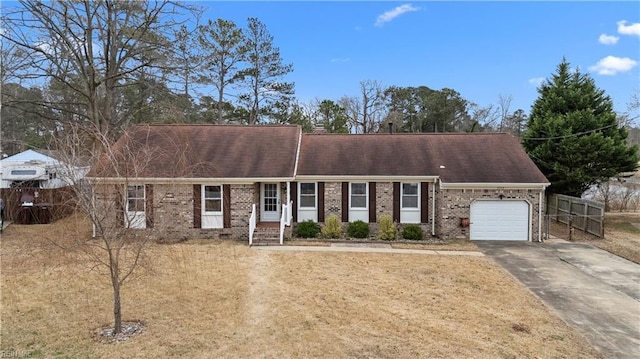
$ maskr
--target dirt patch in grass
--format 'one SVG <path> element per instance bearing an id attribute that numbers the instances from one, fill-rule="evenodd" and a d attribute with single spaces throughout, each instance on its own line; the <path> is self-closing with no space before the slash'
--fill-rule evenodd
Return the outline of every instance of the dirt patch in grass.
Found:
<path id="1" fill-rule="evenodd" d="M 1 350 L 27 353 L 32 357 L 91 357 L 126 358 L 171 357 L 208 358 L 214 357 L 283 358 L 309 357 L 398 358 L 507 358 L 562 357 L 599 358 L 598 353 L 500 268 L 487 258 L 368 253 L 274 252 L 251 249 L 243 243 L 224 241 L 191 241 L 169 245 L 150 245 L 149 250 L 154 266 L 123 288 L 123 320 L 143 320 L 144 331 L 124 342 L 96 343 L 92 336 L 95 329 L 111 322 L 111 296 L 109 283 L 74 255 L 48 245 L 50 236 L 82 235 L 82 231 L 61 232 L 55 224 L 46 226 L 12 226 L 2 235 L 0 253 L 2 257 Z"/>
<path id="2" fill-rule="evenodd" d="M 640 224 L 640 212 L 611 212 L 605 214 L 605 239 L 596 237 L 578 230 L 573 230 L 572 237 L 572 241 L 587 243 L 605 250 L 626 259 L 640 264 L 640 228 L 633 224 Z M 553 222 L 551 224 L 551 233 L 563 239 L 569 239 L 567 225 Z"/>

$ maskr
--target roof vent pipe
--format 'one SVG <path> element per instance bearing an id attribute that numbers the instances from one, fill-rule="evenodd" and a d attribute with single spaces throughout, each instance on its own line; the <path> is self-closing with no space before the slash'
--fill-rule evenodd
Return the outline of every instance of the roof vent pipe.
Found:
<path id="1" fill-rule="evenodd" d="M 389 133 L 392 134 L 393 134 L 393 124 L 394 123 L 390 122 L 388 124 L 389 129 Z"/>

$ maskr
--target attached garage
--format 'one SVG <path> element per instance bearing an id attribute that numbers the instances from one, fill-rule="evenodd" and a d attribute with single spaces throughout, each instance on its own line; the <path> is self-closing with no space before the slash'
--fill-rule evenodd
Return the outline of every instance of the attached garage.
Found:
<path id="1" fill-rule="evenodd" d="M 529 203 L 525 201 L 513 200 L 479 200 L 471 203 L 470 214 L 470 240 L 502 240 L 525 241 L 529 240 L 530 218 Z"/>

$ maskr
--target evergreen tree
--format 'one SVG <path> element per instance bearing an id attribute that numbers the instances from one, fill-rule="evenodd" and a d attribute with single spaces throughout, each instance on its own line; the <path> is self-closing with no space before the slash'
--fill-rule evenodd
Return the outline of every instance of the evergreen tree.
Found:
<path id="1" fill-rule="evenodd" d="M 209 20 L 208 25 L 201 25 L 197 28 L 199 33 L 198 40 L 205 53 L 204 58 L 204 65 L 201 72 L 199 82 L 205 84 L 212 84 L 217 91 L 217 116 L 215 123 L 225 123 L 225 106 L 228 95 L 225 90 L 240 80 L 242 76 L 240 68 L 241 63 L 245 60 L 246 49 L 243 43 L 245 40 L 243 32 L 233 21 L 221 19 L 215 21 Z"/>
<path id="2" fill-rule="evenodd" d="M 274 38 L 268 31 L 265 25 L 256 18 L 249 18 L 243 48 L 246 53 L 247 68 L 240 72 L 248 91 L 239 95 L 239 100 L 245 107 L 249 113 L 248 125 L 261 123 L 263 118 L 273 119 L 270 112 L 271 107 L 278 102 L 287 103 L 294 94 L 294 84 L 281 81 L 285 76 L 293 71 L 293 64 L 284 64 L 280 54 L 280 49 L 274 45 Z"/>
<path id="3" fill-rule="evenodd" d="M 348 125 L 347 127 L 348 117 L 345 112 L 345 109 L 340 106 L 331 100 L 323 100 L 318 104 L 317 123 L 320 125 L 329 133 L 348 133 Z"/>
<path id="4" fill-rule="evenodd" d="M 602 90 L 597 88 L 592 78 L 588 75 L 571 69 L 569 63 L 564 60 L 557 66 L 557 73 L 543 83 L 538 90 L 539 96 L 534 103 L 524 136 L 523 143 L 525 149 L 552 184 L 547 191 L 579 197 L 592 185 L 606 181 L 622 172 L 636 170 L 638 161 L 636 147 L 629 147 L 626 142 L 627 132 L 625 128 L 619 125 L 610 97 Z"/>

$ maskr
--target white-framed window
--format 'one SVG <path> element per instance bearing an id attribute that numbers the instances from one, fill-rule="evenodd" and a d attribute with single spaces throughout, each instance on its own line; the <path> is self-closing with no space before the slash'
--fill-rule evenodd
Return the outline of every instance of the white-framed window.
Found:
<path id="1" fill-rule="evenodd" d="M 146 210 L 145 185 L 128 185 L 126 189 L 126 200 L 125 204 L 126 216 L 124 224 L 126 228 L 146 228 Z"/>
<path id="2" fill-rule="evenodd" d="M 419 183 L 402 183 L 401 208 L 404 209 L 415 209 L 415 210 L 419 209 Z"/>
<path id="3" fill-rule="evenodd" d="M 311 209 L 315 209 L 317 201 L 316 200 L 316 193 L 317 187 L 316 183 L 299 183 L 299 208 Z"/>
<path id="4" fill-rule="evenodd" d="M 34 176 L 38 173 L 37 172 L 36 170 L 11 170 L 11 175 L 20 176 L 28 176 L 26 175 Z"/>
<path id="5" fill-rule="evenodd" d="M 127 197 L 126 206 L 127 206 L 126 210 L 129 212 L 145 212 L 145 185 L 128 185 L 127 188 Z"/>
<path id="6" fill-rule="evenodd" d="M 203 185 L 203 209 L 205 213 L 217 214 L 222 213 L 222 186 L 218 185 Z"/>
<path id="7" fill-rule="evenodd" d="M 223 185 L 203 184 L 202 187 L 202 198 L 201 217 L 202 219 L 201 224 L 201 228 L 223 228 L 224 224 L 223 213 Z"/>
<path id="8" fill-rule="evenodd" d="M 350 208 L 355 209 L 366 209 L 368 203 L 367 198 L 368 192 L 367 183 L 350 183 Z"/>

